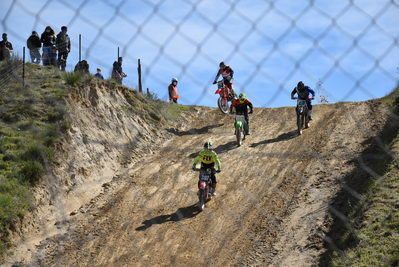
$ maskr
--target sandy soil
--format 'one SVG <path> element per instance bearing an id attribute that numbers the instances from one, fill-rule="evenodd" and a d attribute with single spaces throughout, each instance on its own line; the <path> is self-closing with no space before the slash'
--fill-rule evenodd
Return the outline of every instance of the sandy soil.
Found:
<path id="1" fill-rule="evenodd" d="M 187 113 L 185 121 L 178 128 L 165 129 L 161 143 L 148 144 L 139 158 L 126 164 L 124 168 L 117 169 L 108 158 L 111 173 L 104 172 L 107 181 L 96 194 L 79 202 L 80 208 L 77 213 L 56 222 L 59 231 L 36 244 L 29 259 L 19 254 L 13 259 L 23 265 L 62 266 L 152 266 L 157 265 L 188 266 L 210 265 L 293 266 L 308 266 L 317 264 L 319 255 L 324 251 L 323 238 L 326 231 L 328 203 L 341 187 L 340 178 L 353 170 L 352 160 L 365 149 L 365 140 L 377 134 L 388 118 L 388 110 L 383 104 L 368 102 L 316 106 L 312 126 L 300 137 L 295 134 L 294 108 L 257 109 L 251 118 L 252 135 L 247 138 L 241 148 L 234 143 L 233 116 L 222 115 L 219 111 L 198 107 Z M 223 171 L 218 176 L 218 195 L 208 203 L 206 209 L 200 213 L 196 207 L 197 173 L 190 170 L 193 158 L 208 138 L 212 139 L 216 150 L 220 155 Z M 105 181 L 101 176 L 101 172 L 96 172 L 100 181 Z M 90 126 L 89 121 L 82 121 L 84 125 Z M 106 153 L 108 142 L 104 147 Z"/>

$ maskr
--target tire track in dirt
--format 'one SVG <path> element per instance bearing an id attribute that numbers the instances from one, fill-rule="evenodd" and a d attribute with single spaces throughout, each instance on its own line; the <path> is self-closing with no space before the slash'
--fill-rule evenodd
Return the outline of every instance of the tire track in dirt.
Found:
<path id="1" fill-rule="evenodd" d="M 351 169 L 348 163 L 362 148 L 362 142 L 375 132 L 353 130 L 353 123 L 360 123 L 367 129 L 384 122 L 374 119 L 372 123 L 364 119 L 371 115 L 369 103 L 316 106 L 314 125 L 300 137 L 295 136 L 294 108 L 266 109 L 257 109 L 251 121 L 252 135 L 248 137 L 243 147 L 236 148 L 234 144 L 232 117 L 219 114 L 216 110 L 198 109 L 198 116 L 181 129 L 170 131 L 175 134 L 160 147 L 158 152 L 137 164 L 123 177 L 118 177 L 125 182 L 118 186 L 110 187 L 110 193 L 94 203 L 86 212 L 74 218 L 67 233 L 44 242 L 38 250 L 36 263 L 43 265 L 77 265 L 81 266 L 110 265 L 205 265 L 240 264 L 263 265 L 267 264 L 278 265 L 289 258 L 288 251 L 283 245 L 294 251 L 295 263 L 299 264 L 297 251 L 310 256 L 303 259 L 304 264 L 314 263 L 317 259 L 316 250 L 321 252 L 322 248 L 306 247 L 312 242 L 317 246 L 319 240 L 308 240 L 311 232 L 324 217 L 327 208 L 322 209 L 313 216 L 304 216 L 327 202 L 339 186 L 339 181 L 332 178 Z M 204 212 L 198 213 L 195 207 L 197 174 L 190 170 L 193 154 L 208 137 L 212 138 L 223 164 L 223 171 L 218 177 L 218 196 L 210 202 Z M 380 116 L 385 117 L 385 107 L 379 104 Z M 301 227 L 302 220 L 306 220 L 306 227 Z M 296 239 L 304 244 L 295 244 Z M 294 235 L 297 230 L 302 236 Z"/>

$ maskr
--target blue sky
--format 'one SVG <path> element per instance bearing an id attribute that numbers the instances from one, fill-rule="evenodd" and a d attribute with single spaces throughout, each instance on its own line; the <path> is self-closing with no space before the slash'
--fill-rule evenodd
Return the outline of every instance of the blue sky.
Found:
<path id="1" fill-rule="evenodd" d="M 181 103 L 215 106 L 217 97 L 214 93 L 215 88 L 211 83 L 217 70 L 218 62 L 224 59 L 235 71 L 235 86 L 237 91 L 244 91 L 256 106 L 270 107 L 294 105 L 288 96 L 298 80 L 302 80 L 331 102 L 364 100 L 385 95 L 398 84 L 399 46 L 399 0 L 354 0 L 352 5 L 349 0 L 319 0 L 315 1 L 263 0 L 118 0 L 0 0 L 1 32 L 8 32 L 10 41 L 14 44 L 15 49 L 20 55 L 26 39 L 32 30 L 42 32 L 45 26 L 50 25 L 58 32 L 62 25 L 67 25 L 73 44 L 67 68 L 72 69 L 78 58 L 78 33 L 83 35 L 83 58 L 89 61 L 91 73 L 99 66 L 105 75 L 109 76 L 112 64 L 116 58 L 118 45 L 124 58 L 124 69 L 128 76 L 124 83 L 130 87 L 137 87 L 137 59 L 141 58 L 144 74 L 144 88 L 149 88 L 162 98 L 166 100 L 166 89 L 171 77 L 178 77 Z M 316 86 L 320 80 L 322 85 Z"/>

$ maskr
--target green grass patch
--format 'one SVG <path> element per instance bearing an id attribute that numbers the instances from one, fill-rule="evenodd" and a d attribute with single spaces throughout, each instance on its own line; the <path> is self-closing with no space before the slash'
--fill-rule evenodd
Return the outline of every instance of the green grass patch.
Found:
<path id="1" fill-rule="evenodd" d="M 63 133 L 71 126 L 67 117 L 65 97 L 68 93 L 68 89 L 62 77 L 63 74 L 56 69 L 28 64 L 26 66 L 26 84 L 25 88 L 17 77 L 21 77 L 22 66 L 18 61 L 10 63 L 0 63 L 0 75 L 6 82 L 0 89 L 0 173 L 0 257 L 10 245 L 9 232 L 32 206 L 31 187 L 37 184 L 45 173 L 47 163 L 51 163 L 54 152 L 54 146 L 60 139 Z"/>
<path id="2" fill-rule="evenodd" d="M 381 98 L 380 100 L 384 103 L 388 104 L 389 105 L 399 105 L 399 88 L 395 88 L 393 91 L 386 96 Z"/>
<path id="3" fill-rule="evenodd" d="M 362 192 L 363 198 L 349 209 L 347 216 L 348 222 L 352 227 L 351 230 L 342 226 L 339 230 L 339 235 L 334 244 L 342 251 L 334 251 L 328 260 L 329 266 L 399 266 L 399 163 L 397 160 L 399 153 L 399 146 L 398 123 L 395 115 L 386 126 L 381 136 L 382 142 L 389 146 L 392 153 L 392 157 L 385 153 L 385 150 L 381 149 L 381 144 L 378 142 L 378 150 L 371 150 L 369 154 L 378 155 L 382 157 L 374 159 L 370 167 L 376 173 L 380 175 L 375 179 L 367 179 L 367 173 L 361 176 L 363 180 L 358 186 L 363 187 Z M 396 112 L 398 111 L 397 107 L 399 94 L 399 90 L 395 90 L 383 100 L 396 107 Z"/>
<path id="4" fill-rule="evenodd" d="M 398 266 L 399 262 L 399 171 L 398 166 L 392 164 L 386 174 L 379 180 L 375 181 L 369 190 L 364 201 L 358 205 L 359 212 L 350 216 L 351 221 L 357 221 L 361 213 L 362 219 L 357 229 L 352 233 L 347 233 L 342 239 L 342 243 L 355 240 L 354 245 L 345 251 L 342 255 L 334 253 L 331 265 L 334 266 Z M 399 145 L 399 140 L 396 140 L 396 144 Z"/>

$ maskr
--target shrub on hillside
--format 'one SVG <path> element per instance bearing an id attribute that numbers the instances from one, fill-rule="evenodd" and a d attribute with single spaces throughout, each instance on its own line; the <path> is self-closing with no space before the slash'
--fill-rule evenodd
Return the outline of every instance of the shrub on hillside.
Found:
<path id="1" fill-rule="evenodd" d="M 40 162 L 34 161 L 24 161 L 19 173 L 20 178 L 23 182 L 27 182 L 32 185 L 36 184 L 44 173 L 44 169 L 42 164 Z"/>
<path id="2" fill-rule="evenodd" d="M 31 144 L 33 145 L 28 146 L 26 150 L 21 154 L 21 159 L 27 161 L 36 161 L 42 163 L 44 163 L 44 157 L 46 154 L 43 147 L 36 144 Z"/>
<path id="3" fill-rule="evenodd" d="M 81 73 L 75 72 L 66 72 L 68 73 L 64 73 L 63 78 L 66 83 L 67 84 L 71 86 L 75 86 L 81 82 L 83 78 L 83 75 Z"/>

